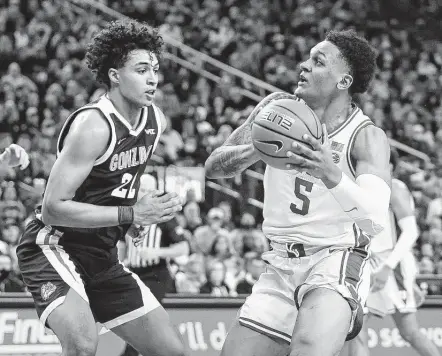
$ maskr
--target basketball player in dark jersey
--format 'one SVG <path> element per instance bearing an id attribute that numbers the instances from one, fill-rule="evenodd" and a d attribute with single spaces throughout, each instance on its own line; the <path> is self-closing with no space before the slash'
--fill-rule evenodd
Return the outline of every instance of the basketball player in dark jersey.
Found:
<path id="1" fill-rule="evenodd" d="M 171 325 L 167 314 L 153 295 L 137 276 L 125 268 L 118 260 L 116 242 L 123 238 L 132 224 L 144 226 L 170 221 L 182 207 L 177 194 L 160 195 L 158 191 L 152 191 L 137 200 L 140 178 L 165 126 L 166 121 L 162 113 L 152 102 L 158 84 L 159 56 L 163 42 L 157 31 L 146 25 L 133 21 L 119 21 L 111 23 L 96 35 L 87 50 L 86 57 L 89 67 L 96 75 L 98 80 L 106 84 L 110 90 L 97 100 L 77 110 L 66 121 L 58 141 L 58 155 L 49 178 L 41 209 L 37 211 L 36 218 L 28 224 L 17 249 L 19 265 L 25 284 L 33 296 L 38 315 L 43 323 L 54 331 L 61 343 L 64 355 L 95 355 L 98 340 L 96 320 L 135 347 L 143 355 L 184 355 L 183 346 Z"/>

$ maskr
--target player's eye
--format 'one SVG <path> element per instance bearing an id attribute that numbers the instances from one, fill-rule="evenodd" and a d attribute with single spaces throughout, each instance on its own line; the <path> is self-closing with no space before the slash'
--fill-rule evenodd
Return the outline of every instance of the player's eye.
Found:
<path id="1" fill-rule="evenodd" d="M 154 72 L 156 75 L 159 71 L 159 69 L 157 68 L 156 69 L 155 67 Z"/>
<path id="2" fill-rule="evenodd" d="M 323 65 L 323 62 L 317 58 L 315 58 L 314 61 L 317 65 Z"/>
<path id="3" fill-rule="evenodd" d="M 146 73 L 146 69 L 142 69 L 138 70 L 138 73 L 142 74 Z"/>

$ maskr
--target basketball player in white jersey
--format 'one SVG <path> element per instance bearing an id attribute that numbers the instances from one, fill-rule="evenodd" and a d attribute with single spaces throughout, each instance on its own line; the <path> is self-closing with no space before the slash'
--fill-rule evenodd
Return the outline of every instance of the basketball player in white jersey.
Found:
<path id="1" fill-rule="evenodd" d="M 1 169 L 9 167 L 13 167 L 20 166 L 20 169 L 25 169 L 29 164 L 29 157 L 25 150 L 21 146 L 14 144 L 10 144 L 0 156 L 0 167 Z"/>
<path id="2" fill-rule="evenodd" d="M 293 143 L 291 170 L 278 170 L 267 166 L 264 179 L 264 217 L 263 230 L 271 244 L 271 251 L 264 253 L 263 258 L 268 264 L 267 270 L 260 277 L 239 313 L 238 318 L 227 337 L 221 356 L 330 356 L 339 354 L 346 339 L 351 339 L 359 332 L 362 322 L 362 308 L 369 290 L 368 236 L 378 234 L 384 227 L 389 205 L 391 176 L 389 166 L 389 145 L 385 133 L 374 125 L 352 101 L 352 94 L 365 92 L 375 72 L 375 53 L 366 40 L 349 31 L 333 32 L 311 49 L 309 58 L 301 64 L 301 78 L 294 93 L 313 109 L 323 124 L 326 139 L 321 143 L 307 135 L 303 138 L 312 145 L 313 149 Z M 273 100 L 291 95 L 275 93 L 265 98 L 253 111 L 245 123 L 231 134 L 223 146 L 215 150 L 205 163 L 206 175 L 210 178 L 233 177 L 259 160 L 251 142 L 251 124 L 262 107 Z"/>
<path id="3" fill-rule="evenodd" d="M 423 297 L 415 281 L 417 272 L 416 263 L 412 252 L 412 248 L 419 235 L 415 214 L 414 200 L 407 186 L 401 180 L 393 179 L 392 184 L 389 226 L 373 239 L 371 246 L 372 286 L 366 304 L 366 315 L 363 329 L 355 339 L 348 343 L 348 355 L 355 356 L 369 356 L 367 321 L 370 314 L 380 317 L 391 315 L 403 339 L 409 343 L 421 356 L 440 356 L 437 347 L 420 331 L 416 315 L 417 308 L 423 301 Z M 397 163 L 397 153 L 392 150 L 391 159 L 393 172 Z"/>

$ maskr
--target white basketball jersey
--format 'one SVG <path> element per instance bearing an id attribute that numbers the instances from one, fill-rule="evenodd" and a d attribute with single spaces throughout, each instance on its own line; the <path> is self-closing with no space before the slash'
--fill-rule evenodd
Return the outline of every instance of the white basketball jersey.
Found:
<path id="1" fill-rule="evenodd" d="M 390 205 L 389 214 L 389 218 L 386 226 L 384 230 L 380 233 L 372 238 L 370 247 L 372 252 L 378 253 L 392 250 L 396 243 L 400 233 L 396 217 L 393 212 L 393 211 Z M 392 195 L 395 194 L 395 191 L 404 189 L 408 190 L 407 186 L 401 181 L 397 179 L 392 179 Z M 413 211 L 414 211 L 415 205 L 413 198 L 410 193 L 410 203 Z"/>
<path id="2" fill-rule="evenodd" d="M 307 174 L 292 170 L 288 171 L 280 170 L 267 166 L 264 177 L 264 186 L 263 231 L 270 240 L 283 243 L 290 242 L 302 243 L 308 246 L 327 246 L 336 245 L 346 247 L 367 245 L 370 239 L 355 225 L 353 220 L 346 214 L 322 181 Z M 355 181 L 355 168 L 352 162 L 350 153 L 356 136 L 361 129 L 373 123 L 358 107 L 354 107 L 353 111 L 344 123 L 329 135 L 334 163 L 351 178 Z"/>

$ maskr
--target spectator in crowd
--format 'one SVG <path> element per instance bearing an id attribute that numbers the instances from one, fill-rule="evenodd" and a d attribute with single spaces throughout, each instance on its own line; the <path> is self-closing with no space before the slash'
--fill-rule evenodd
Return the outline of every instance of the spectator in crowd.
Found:
<path id="1" fill-rule="evenodd" d="M 225 280 L 226 278 L 226 267 L 222 261 L 216 260 L 209 260 L 206 271 L 206 283 L 201 286 L 200 291 L 201 294 L 209 294 L 212 296 L 222 297 L 222 296 L 226 297 L 231 295 L 231 292 Z"/>
<path id="2" fill-rule="evenodd" d="M 265 262 L 261 259 L 259 254 L 255 252 L 249 252 L 244 255 L 246 269 L 245 267 L 246 273 L 243 279 L 239 281 L 236 287 L 236 292 L 239 294 L 250 294 L 252 290 L 254 284 L 258 279 L 261 274 L 265 272 Z"/>
<path id="3" fill-rule="evenodd" d="M 209 254 L 214 242 L 219 234 L 223 234 L 228 232 L 223 228 L 224 215 L 224 211 L 220 208 L 214 207 L 209 210 L 207 214 L 207 224 L 199 227 L 195 230 L 192 242 L 191 243 L 191 248 L 193 252 L 201 253 L 205 255 Z"/>
<path id="4" fill-rule="evenodd" d="M 178 293 L 191 294 L 199 294 L 201 286 L 205 283 L 205 268 L 204 255 L 192 254 L 183 270 L 184 271 L 177 272 L 175 279 L 176 289 Z"/>

